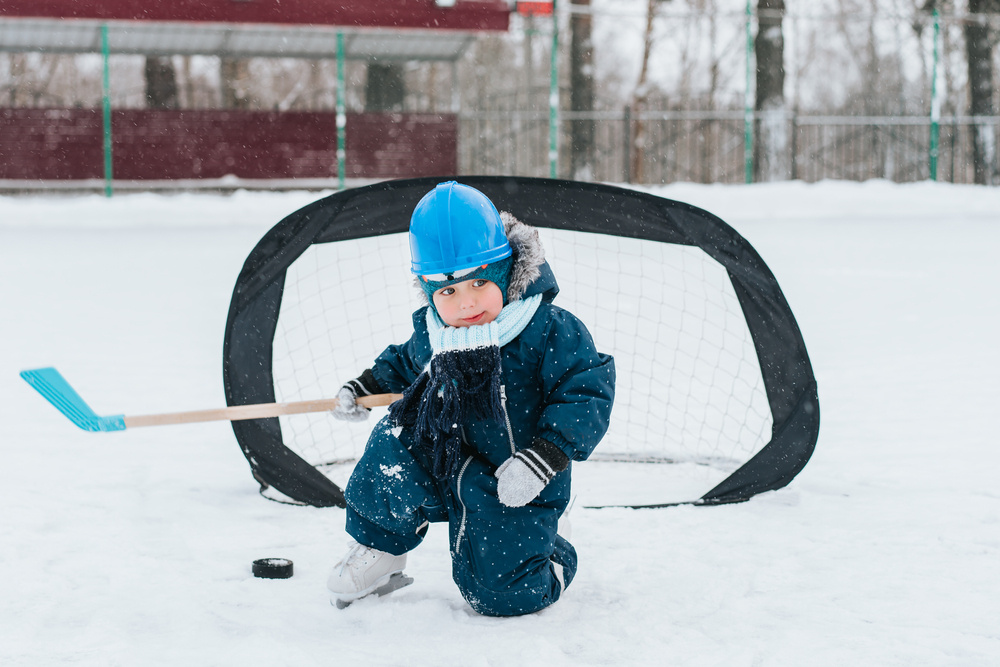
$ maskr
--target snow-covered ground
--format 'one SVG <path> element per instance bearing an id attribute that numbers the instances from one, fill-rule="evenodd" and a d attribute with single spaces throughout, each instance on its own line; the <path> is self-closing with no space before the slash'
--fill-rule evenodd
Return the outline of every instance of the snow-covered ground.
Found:
<path id="1" fill-rule="evenodd" d="M 0 198 L 0 401 L 3 423 L 0 510 L 0 665 L 620 665 L 1000 665 L 1000 442 L 995 421 L 1000 403 L 1000 189 L 875 182 L 730 186 L 676 185 L 652 190 L 715 212 L 748 238 L 774 271 L 801 325 L 819 383 L 823 425 L 814 458 L 790 486 L 735 506 L 638 511 L 573 509 L 573 538 L 582 559 L 577 578 L 561 602 L 539 614 L 508 620 L 474 614 L 451 583 L 444 528 L 434 530 L 406 567 L 417 583 L 387 599 L 363 601 L 342 612 L 329 605 L 324 585 L 328 568 L 344 549 L 343 511 L 278 505 L 261 498 L 226 422 L 92 434 L 77 430 L 17 377 L 19 370 L 54 364 L 100 414 L 143 414 L 222 406 L 221 347 L 230 291 L 244 259 L 264 230 L 319 194 L 275 193 Z M 273 555 L 294 560 L 295 577 L 274 582 L 251 577 L 250 561 Z"/>

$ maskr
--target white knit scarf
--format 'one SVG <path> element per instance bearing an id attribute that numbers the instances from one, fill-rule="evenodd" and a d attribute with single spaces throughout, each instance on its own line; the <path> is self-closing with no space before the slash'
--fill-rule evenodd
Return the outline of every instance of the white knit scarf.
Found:
<path id="1" fill-rule="evenodd" d="M 523 300 L 514 301 L 503 307 L 497 318 L 488 324 L 465 327 L 452 327 L 445 324 L 433 308 L 427 308 L 426 320 L 430 342 L 434 355 L 453 350 L 464 350 L 490 346 L 503 347 L 519 335 L 531 320 L 542 301 L 542 295 L 538 294 Z"/>
<path id="2" fill-rule="evenodd" d="M 468 416 L 483 419 L 502 420 L 500 348 L 515 339 L 531 321 L 542 301 L 542 294 L 506 304 L 495 320 L 487 324 L 462 327 L 447 327 L 431 307 L 427 309 L 426 321 L 433 354 L 427 366 L 410 387 L 405 390 L 402 398 L 390 407 L 390 416 L 399 426 L 412 427 L 417 441 L 429 456 L 433 475 L 440 480 L 449 479 L 457 471 L 461 458 L 461 427 Z"/>

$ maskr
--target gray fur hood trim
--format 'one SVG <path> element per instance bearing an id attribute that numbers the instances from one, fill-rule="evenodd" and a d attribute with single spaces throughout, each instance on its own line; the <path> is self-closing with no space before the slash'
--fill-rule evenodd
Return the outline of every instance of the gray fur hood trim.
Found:
<path id="1" fill-rule="evenodd" d="M 511 271 L 510 281 L 507 296 L 508 303 L 519 299 L 523 296 L 529 285 L 541 275 L 540 268 L 545 261 L 544 252 L 537 229 L 520 221 L 508 212 L 502 212 L 500 216 L 505 228 L 505 232 L 512 249 L 514 261 Z"/>
<path id="2" fill-rule="evenodd" d="M 528 286 L 541 276 L 541 267 L 545 262 L 544 251 L 537 229 L 520 221 L 508 212 L 501 212 L 500 217 L 513 254 L 513 262 L 507 296 L 507 303 L 523 298 Z M 427 304 L 427 297 L 420 285 L 418 276 L 414 276 L 414 285 L 420 294 L 423 302 Z"/>

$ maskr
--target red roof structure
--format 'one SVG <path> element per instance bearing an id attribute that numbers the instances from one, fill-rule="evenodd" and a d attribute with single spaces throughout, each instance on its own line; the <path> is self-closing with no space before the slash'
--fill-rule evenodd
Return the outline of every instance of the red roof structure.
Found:
<path id="1" fill-rule="evenodd" d="M 225 57 L 268 57 L 333 58 L 336 33 L 346 37 L 346 59 L 455 61 L 473 40 L 475 33 L 508 30 L 511 7 L 507 0 L 381 0 L 370 2 L 335 2 L 327 0 L 176 0 L 167 3 L 137 0 L 0 0 L 0 52 L 96 53 L 101 51 L 101 29 L 107 28 L 110 53 L 148 55 L 215 55 Z"/>
<path id="2" fill-rule="evenodd" d="M 327 0 L 187 0 L 173 0 L 169 2 L 151 2 L 147 0 L 4 0 L 0 5 L 0 16 L 34 18 L 60 18 L 177 22 L 255 23 L 337 26 L 351 28 L 419 28 L 440 30 L 507 31 L 511 6 L 507 0 L 377 0 L 342 2 Z"/>
<path id="3" fill-rule="evenodd" d="M 226 58 L 335 58 L 341 45 L 345 60 L 390 61 L 445 61 L 454 65 L 479 33 L 507 31 L 513 3 L 506 0 L 111 0 L 0 0 L 0 52 L 18 52 L 131 54 L 149 56 L 208 55 Z M 102 132 L 113 140 L 113 152 L 104 151 L 104 174 L 112 160 L 115 178 L 126 180 L 252 178 L 331 178 L 338 171 L 337 119 L 332 112 L 289 114 L 242 110 L 121 110 L 114 111 Z M 0 156 L 5 156 L 0 181 L 94 180 L 102 172 L 101 127 L 96 109 L 0 109 Z M 399 113 L 351 113 L 346 119 L 346 176 L 354 178 L 392 178 L 457 172 L 458 116 L 453 112 L 429 114 Z"/>

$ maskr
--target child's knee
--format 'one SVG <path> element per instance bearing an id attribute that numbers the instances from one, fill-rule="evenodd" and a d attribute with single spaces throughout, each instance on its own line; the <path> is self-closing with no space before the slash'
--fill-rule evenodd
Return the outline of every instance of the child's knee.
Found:
<path id="1" fill-rule="evenodd" d="M 399 555 L 411 551 L 421 543 L 426 532 L 426 524 L 418 525 L 414 522 L 408 522 L 406 526 L 394 525 L 386 525 L 386 521 L 375 522 L 361 515 L 349 505 L 346 512 L 346 530 L 348 534 L 360 543 L 394 555 Z"/>
<path id="2" fill-rule="evenodd" d="M 390 533 L 408 541 L 415 538 L 421 526 L 426 523 L 444 520 L 446 515 L 438 487 L 413 457 L 387 422 L 383 420 L 373 432 L 365 452 L 356 465 L 345 490 L 345 499 L 349 509 L 349 530 L 355 538 L 371 546 L 375 545 L 362 539 L 359 534 L 366 531 Z"/>
<path id="3" fill-rule="evenodd" d="M 514 616 L 537 612 L 549 606 L 558 600 L 575 575 L 577 561 L 575 551 L 571 545 L 558 536 L 555 553 L 548 557 L 540 556 L 524 560 L 508 571 L 477 571 L 476 564 L 453 553 L 453 578 L 465 599 L 476 612 L 490 616 Z"/>
<path id="4" fill-rule="evenodd" d="M 453 577 L 461 593 L 475 612 L 488 616 L 515 616 L 533 613 L 548 607 L 559 599 L 563 589 L 554 573 L 548 576 L 534 577 L 515 582 L 501 590 L 495 590 L 491 587 L 487 587 L 464 563 L 456 563 L 453 567 Z"/>

